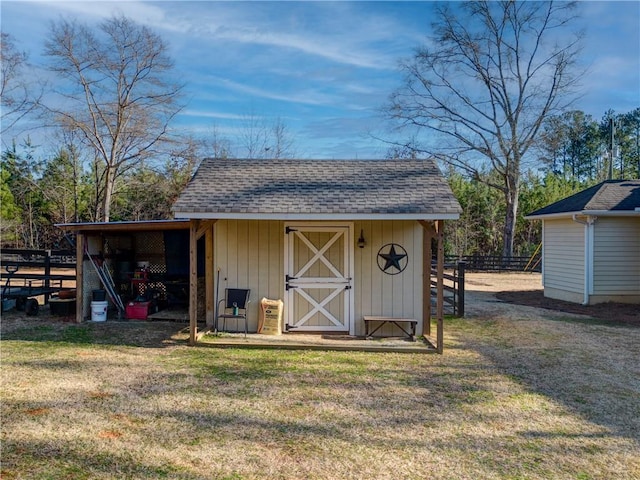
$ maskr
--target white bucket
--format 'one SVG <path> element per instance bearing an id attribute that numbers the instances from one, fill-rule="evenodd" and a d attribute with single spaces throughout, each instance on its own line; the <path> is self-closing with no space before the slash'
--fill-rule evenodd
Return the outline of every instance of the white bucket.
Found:
<path id="1" fill-rule="evenodd" d="M 107 313 L 108 301 L 91 301 L 91 320 L 95 322 L 102 322 L 106 321 L 107 317 Z"/>

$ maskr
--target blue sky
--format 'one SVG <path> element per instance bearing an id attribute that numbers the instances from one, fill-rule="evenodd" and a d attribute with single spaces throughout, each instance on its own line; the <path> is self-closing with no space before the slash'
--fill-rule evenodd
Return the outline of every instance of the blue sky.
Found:
<path id="1" fill-rule="evenodd" d="M 150 27 L 164 38 L 176 63 L 180 78 L 186 85 L 187 105 L 177 119 L 175 127 L 209 139 L 215 127 L 219 135 L 234 140 L 246 126 L 248 116 L 271 124 L 278 117 L 292 134 L 296 155 L 307 158 L 376 158 L 384 156 L 388 146 L 370 137 L 370 131 L 382 132 L 386 129 L 378 112 L 393 90 L 401 85 L 402 77 L 397 60 L 411 56 L 414 48 L 424 43 L 429 33 L 433 2 L 294 2 L 128 1 L 92 2 L 30 1 L 16 2 L 3 0 L 0 5 L 2 30 L 12 35 L 20 49 L 26 51 L 34 63 L 39 62 L 50 21 L 74 16 L 83 23 L 95 24 L 115 13 L 121 13 Z M 582 98 L 574 105 L 599 120 L 609 107 L 620 113 L 640 107 L 640 1 L 625 2 L 580 2 L 581 24 L 586 33 L 583 61 L 590 71 L 582 80 Z"/>

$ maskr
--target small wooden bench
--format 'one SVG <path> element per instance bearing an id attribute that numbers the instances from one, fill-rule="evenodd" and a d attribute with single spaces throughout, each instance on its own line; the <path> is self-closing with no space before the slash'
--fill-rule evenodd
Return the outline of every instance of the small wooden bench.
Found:
<path id="1" fill-rule="evenodd" d="M 410 341 L 415 341 L 417 320 L 413 319 L 378 316 L 363 316 L 365 324 L 365 336 L 368 338 L 372 338 L 374 333 L 375 333 L 386 324 L 390 323 L 395 325 L 403 331 L 408 336 Z M 380 324 L 372 331 L 370 331 L 372 321 Z M 406 324 L 409 324 L 409 332 L 405 328 Z"/>

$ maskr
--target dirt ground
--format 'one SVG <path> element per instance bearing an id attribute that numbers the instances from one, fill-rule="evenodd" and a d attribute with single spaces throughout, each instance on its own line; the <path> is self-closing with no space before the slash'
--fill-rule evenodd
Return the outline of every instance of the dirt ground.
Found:
<path id="1" fill-rule="evenodd" d="M 479 314 L 485 311 L 488 303 L 502 302 L 508 304 L 539 308 L 574 315 L 581 315 L 613 323 L 636 325 L 640 326 L 640 305 L 627 304 L 610 302 L 596 305 L 586 306 L 569 302 L 544 297 L 540 274 L 534 273 L 499 273 L 467 272 L 466 277 L 466 310 L 471 314 Z"/>

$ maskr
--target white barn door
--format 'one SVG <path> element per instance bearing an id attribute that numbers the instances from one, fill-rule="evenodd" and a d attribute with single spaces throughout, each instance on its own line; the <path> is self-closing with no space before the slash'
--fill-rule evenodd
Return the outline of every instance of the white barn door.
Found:
<path id="1" fill-rule="evenodd" d="M 285 306 L 286 326 L 290 331 L 343 332 L 353 334 L 353 314 L 354 308 L 352 287 L 353 255 L 352 224 L 325 225 L 287 224 L 285 228 Z"/>

